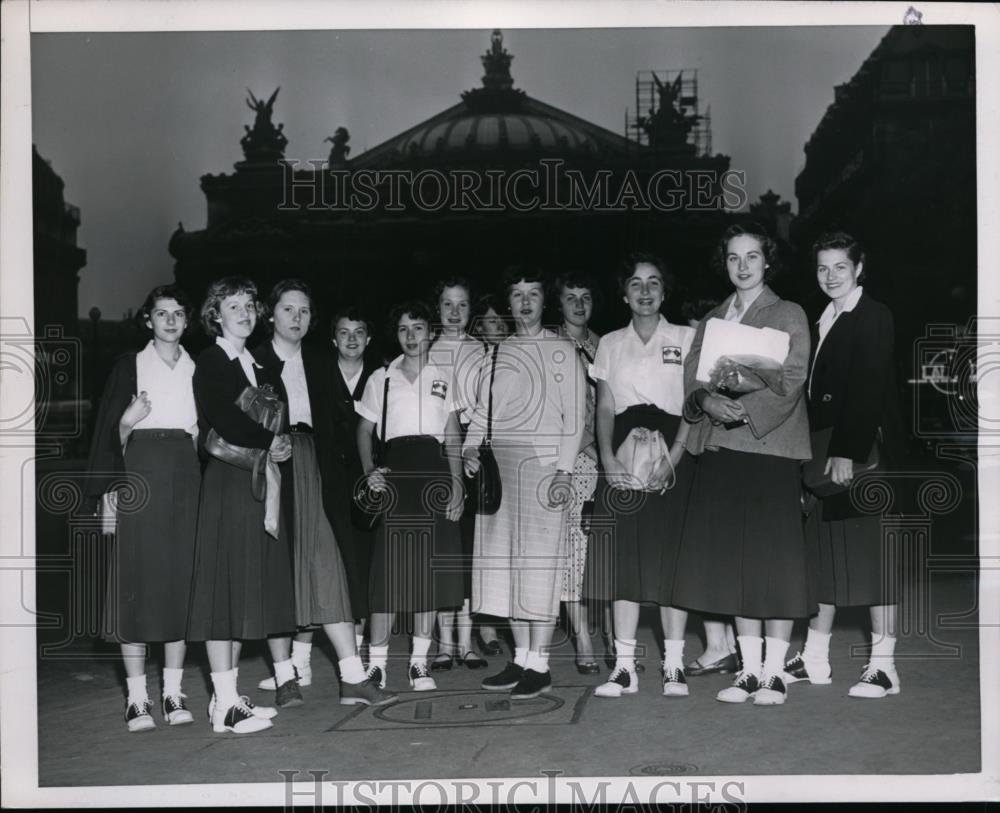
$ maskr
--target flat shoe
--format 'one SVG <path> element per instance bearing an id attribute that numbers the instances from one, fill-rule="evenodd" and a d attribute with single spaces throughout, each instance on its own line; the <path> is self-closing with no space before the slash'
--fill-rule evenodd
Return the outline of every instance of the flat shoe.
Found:
<path id="1" fill-rule="evenodd" d="M 591 675 L 600 673 L 600 666 L 596 661 L 594 661 L 583 663 L 576 662 L 576 669 L 580 675 Z"/>
<path id="2" fill-rule="evenodd" d="M 447 671 L 452 669 L 454 661 L 454 657 L 448 653 L 439 653 L 433 660 L 430 667 L 431 671 Z"/>
<path id="3" fill-rule="evenodd" d="M 477 654 L 470 650 L 464 654 L 461 660 L 468 669 L 480 669 L 488 666 L 488 662 Z"/>
<path id="4" fill-rule="evenodd" d="M 686 665 L 684 669 L 684 674 L 688 677 L 719 673 L 720 674 L 736 673 L 738 670 L 738 665 L 735 654 L 732 653 L 718 660 L 705 665 L 698 659 Z"/>
<path id="5" fill-rule="evenodd" d="M 494 640 L 492 641 L 483 643 L 480 648 L 482 653 L 487 656 L 499 656 L 503 654 L 502 646 L 498 640 Z"/>

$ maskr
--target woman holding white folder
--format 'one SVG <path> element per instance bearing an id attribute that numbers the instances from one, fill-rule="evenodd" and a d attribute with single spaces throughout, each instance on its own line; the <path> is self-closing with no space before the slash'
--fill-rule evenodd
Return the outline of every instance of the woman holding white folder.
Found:
<path id="1" fill-rule="evenodd" d="M 673 599 L 677 605 L 702 611 L 735 615 L 742 665 L 733 685 L 716 695 L 721 702 L 741 703 L 753 697 L 756 705 L 776 705 L 786 701 L 783 669 L 794 618 L 807 616 L 815 609 L 809 604 L 800 504 L 800 462 L 811 457 L 804 391 L 810 345 L 807 319 L 800 306 L 780 299 L 766 284 L 776 270 L 775 245 L 760 226 L 731 226 L 720 241 L 716 257 L 717 268 L 726 273 L 735 291 L 700 324 L 685 363 L 685 417 L 693 423 L 687 443 L 688 451 L 701 457 L 695 471 L 676 570 Z M 713 318 L 784 331 L 789 337 L 788 353 L 782 364 L 782 387 L 747 393 L 737 400 L 712 392 L 696 378 L 706 327 Z M 734 347 L 733 353 L 745 353 L 745 347 Z"/>

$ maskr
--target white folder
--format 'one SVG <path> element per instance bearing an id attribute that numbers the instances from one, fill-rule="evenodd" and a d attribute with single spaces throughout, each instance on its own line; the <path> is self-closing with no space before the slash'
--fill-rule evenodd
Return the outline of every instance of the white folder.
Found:
<path id="1" fill-rule="evenodd" d="M 784 362 L 789 350 L 790 338 L 786 332 L 768 327 L 759 328 L 719 318 L 711 318 L 706 323 L 696 376 L 697 381 L 708 383 L 710 379 L 710 374 L 718 359 L 723 356 L 761 356 L 772 359 L 780 364 Z"/>

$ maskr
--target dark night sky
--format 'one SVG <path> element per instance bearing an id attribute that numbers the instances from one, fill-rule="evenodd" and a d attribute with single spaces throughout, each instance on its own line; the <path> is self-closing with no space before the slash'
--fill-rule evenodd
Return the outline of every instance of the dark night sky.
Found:
<path id="1" fill-rule="evenodd" d="M 280 85 L 274 120 L 285 124 L 288 158 L 324 160 L 330 147 L 322 141 L 340 125 L 351 130 L 352 157 L 457 102 L 462 90 L 479 86 L 482 69 L 479 57 L 489 46 L 489 30 L 450 31 L 327 31 L 82 34 L 35 34 L 31 41 L 33 141 L 66 182 L 66 199 L 81 208 L 80 244 L 89 252 L 78 291 L 81 315 L 96 303 L 109 319 L 138 306 L 149 287 L 173 278 L 167 243 L 179 220 L 191 231 L 205 226 L 205 199 L 198 186 L 201 174 L 229 172 L 242 155 L 238 141 L 254 116 L 244 103 L 247 87 L 264 98 Z M 771 187 L 794 204 L 794 177 L 804 164 L 803 146 L 833 98 L 833 86 L 849 80 L 886 31 L 885 27 L 795 27 L 775 28 L 504 30 L 504 45 L 513 55 L 514 85 L 541 100 L 621 133 L 625 109 L 633 107 L 636 70 L 697 68 L 702 104 L 711 105 L 714 152 L 731 155 L 733 168 L 745 170 L 750 201 Z"/>

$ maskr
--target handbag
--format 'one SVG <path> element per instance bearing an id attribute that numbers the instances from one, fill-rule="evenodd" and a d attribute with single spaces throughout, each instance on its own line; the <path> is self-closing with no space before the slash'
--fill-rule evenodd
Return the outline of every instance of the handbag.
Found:
<path id="1" fill-rule="evenodd" d="M 487 429 L 485 438 L 479 447 L 479 468 L 471 478 L 466 491 L 466 507 L 476 513 L 487 516 L 495 514 L 499 509 L 502 499 L 502 487 L 499 469 L 492 447 L 492 433 L 493 385 L 499 345 L 495 344 L 493 348 L 489 385 L 487 420 Z"/>
<path id="2" fill-rule="evenodd" d="M 357 522 L 363 530 L 372 531 L 378 526 L 388 506 L 389 496 L 386 492 L 371 489 L 365 477 L 355 495 L 355 503 L 360 510 Z M 383 394 L 383 401 L 380 433 L 377 437 L 373 451 L 373 461 L 377 469 L 383 463 L 386 431 L 387 408 L 389 387 L 388 367 L 386 367 Z"/>
<path id="3" fill-rule="evenodd" d="M 629 487 L 633 490 L 649 492 L 658 491 L 662 489 L 650 487 L 650 479 L 665 458 L 668 462 L 671 474 L 667 482 L 666 489 L 672 488 L 676 478 L 673 465 L 662 434 L 657 430 L 638 426 L 633 427 L 615 453 L 616 460 L 624 466 L 630 478 Z"/>
<path id="4" fill-rule="evenodd" d="M 834 483 L 830 473 L 824 473 L 829 455 L 828 451 L 833 432 L 833 426 L 811 432 L 812 459 L 804 463 L 802 469 L 803 484 L 808 491 L 819 498 L 831 496 L 848 490 L 851 486 L 845 486 Z M 880 445 L 882 441 L 882 431 L 880 427 L 877 433 L 867 460 L 863 463 L 853 462 L 853 476 L 876 470 L 880 463 Z"/>
<path id="5" fill-rule="evenodd" d="M 207 434 L 204 447 L 206 452 L 212 456 L 238 468 L 251 471 L 251 493 L 257 501 L 264 501 L 267 491 L 266 470 L 268 450 L 240 446 L 224 440 L 215 429 L 211 428 Z M 234 402 L 249 418 L 271 432 L 278 433 L 282 427 L 285 406 L 271 385 L 267 384 L 260 387 L 247 386 Z"/>

